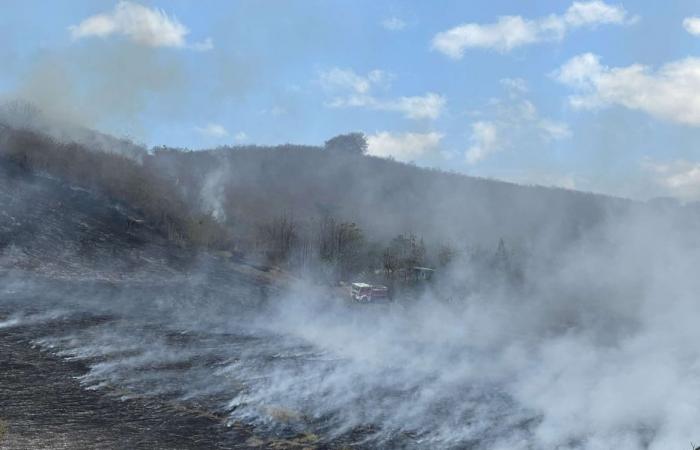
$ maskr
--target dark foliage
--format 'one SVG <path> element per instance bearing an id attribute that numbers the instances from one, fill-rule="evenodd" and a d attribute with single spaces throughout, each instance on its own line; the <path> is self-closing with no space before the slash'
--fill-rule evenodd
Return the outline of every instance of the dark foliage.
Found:
<path id="1" fill-rule="evenodd" d="M 325 142 L 325 149 L 329 151 L 340 151 L 355 154 L 365 154 L 368 148 L 368 144 L 364 133 L 354 132 L 353 133 L 345 134 L 336 136 Z"/>

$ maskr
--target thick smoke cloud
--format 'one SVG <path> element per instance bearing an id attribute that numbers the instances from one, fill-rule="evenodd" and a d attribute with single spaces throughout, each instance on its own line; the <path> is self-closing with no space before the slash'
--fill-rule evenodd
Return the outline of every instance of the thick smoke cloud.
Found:
<path id="1" fill-rule="evenodd" d="M 658 208 L 558 191 L 550 192 L 438 174 L 418 181 L 417 169 L 371 158 L 330 155 L 314 148 L 286 150 L 239 149 L 230 160 L 212 158 L 215 169 L 204 173 L 200 188 L 186 194 L 221 223 L 246 216 L 230 212 L 259 211 L 263 201 L 275 212 L 292 203 L 282 196 L 297 176 L 311 183 L 295 193 L 299 205 L 310 205 L 305 192 L 323 192 L 325 203 L 350 220 L 370 211 L 362 224 L 372 239 L 388 239 L 412 226 L 435 242 L 446 238 L 461 245 L 520 239 L 528 249 L 522 284 L 507 287 L 497 276 L 480 271 L 468 257 L 458 258 L 437 274 L 434 286 L 417 299 L 397 298 L 394 304 L 361 306 L 348 302 L 346 292 L 304 280 L 268 293 L 260 284 L 221 270 L 220 261 L 205 253 L 183 273 L 166 266 L 157 275 L 106 278 L 101 283 L 64 275 L 59 282 L 17 270 L 3 271 L 0 280 L 0 329 L 26 327 L 38 331 L 34 343 L 65 358 L 84 361 L 90 369 L 81 380 L 86 388 L 120 392 L 122 396 L 152 396 L 201 408 L 273 433 L 313 431 L 324 440 L 345 439 L 371 447 L 513 449 L 553 448 L 568 449 L 664 450 L 687 447 L 689 441 L 700 440 L 700 354 L 697 330 L 700 250 L 695 231 L 699 218 L 686 208 Z M 123 42 L 75 47 L 58 56 L 40 56 L 17 93 L 53 116 L 89 125 L 134 119 L 149 108 L 177 115 L 183 104 L 178 92 L 186 81 L 187 72 L 173 56 Z M 27 250 L 11 245 L 0 247 L 0 267 L 20 267 Z M 254 70 L 230 67 L 241 95 L 254 81 Z M 15 221 L 36 204 L 29 195 L 2 220 Z M 100 262 L 102 273 L 121 270 L 115 255 Z M 291 162 L 321 173 L 320 178 L 305 177 Z M 136 260 L 168 259 L 144 250 Z M 246 202 L 250 210 L 228 208 L 226 202 Z M 45 223 L 35 233 L 50 233 L 53 223 Z M 432 133 L 424 144 L 431 146 L 440 137 Z M 326 186 L 332 186 L 345 197 L 334 197 Z M 311 216 L 316 212 L 298 208 L 296 212 Z"/>
<path id="2" fill-rule="evenodd" d="M 685 215 L 641 208 L 624 215 L 615 215 L 558 255 L 536 255 L 527 266 L 525 285 L 509 290 L 498 284 L 477 290 L 465 288 L 464 281 L 473 280 L 469 261 L 458 259 L 442 274 L 433 289 L 417 300 L 399 299 L 389 307 L 350 305 L 329 290 L 304 281 L 270 299 L 266 306 L 250 306 L 254 288 L 219 289 L 206 263 L 199 268 L 202 275 L 143 289 L 138 287 L 106 291 L 99 287 L 55 292 L 24 304 L 22 298 L 41 288 L 25 278 L 19 285 L 4 279 L 1 310 L 15 310 L 0 326 L 15 327 L 88 316 L 114 318 L 86 328 L 57 327 L 35 342 L 64 356 L 84 360 L 92 368 L 82 381 L 93 389 L 126 386 L 131 395 L 151 395 L 196 403 L 267 431 L 311 430 L 330 440 L 371 425 L 361 437 L 366 445 L 443 448 L 524 449 L 532 448 L 654 450 L 681 448 L 697 437 L 700 354 L 694 345 L 699 336 L 693 321 L 699 312 L 696 268 L 700 259 L 699 244 Z"/>
<path id="3" fill-rule="evenodd" d="M 279 377 L 289 385 L 284 394 L 271 391 L 258 394 L 258 400 L 288 400 L 298 407 L 321 396 L 314 405 L 323 414 L 337 411 L 348 421 L 383 423 L 385 432 L 414 429 L 434 446 L 478 440 L 484 448 L 518 448 L 657 449 L 682 448 L 694 435 L 699 414 L 697 382 L 700 357 L 693 344 L 698 337 L 692 322 L 700 307 L 696 302 L 697 278 L 692 275 L 700 257 L 695 239 L 671 220 L 657 219 L 646 213 L 614 223 L 560 257 L 556 269 L 547 264 L 530 268 L 530 288 L 517 294 L 488 293 L 462 299 L 462 304 L 445 306 L 429 295 L 420 303 L 389 314 L 369 312 L 365 315 L 309 307 L 306 298 L 281 305 L 281 328 L 346 361 L 321 379 L 305 388 L 301 378 L 296 385 L 287 372 Z M 385 393 L 377 399 L 374 392 Z M 460 264 L 454 270 L 467 269 Z"/>
<path id="4" fill-rule="evenodd" d="M 86 45 L 67 49 L 60 53 L 40 54 L 28 70 L 14 96 L 32 103 L 52 118 L 92 127 L 109 125 L 120 127 L 126 131 L 139 130 L 141 114 L 150 109 L 164 116 L 181 113 L 185 102 L 182 94 L 172 95 L 184 89 L 187 78 L 185 67 L 173 56 L 152 49 L 123 42 L 105 43 L 98 45 Z"/>

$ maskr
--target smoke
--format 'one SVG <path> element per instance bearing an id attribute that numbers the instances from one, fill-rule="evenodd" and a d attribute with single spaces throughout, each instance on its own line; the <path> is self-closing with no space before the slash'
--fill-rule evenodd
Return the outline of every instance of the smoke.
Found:
<path id="1" fill-rule="evenodd" d="M 155 116 L 166 119 L 176 119 L 186 114 L 192 96 L 185 88 L 190 81 L 190 74 L 184 61 L 174 53 L 125 41 L 102 41 L 77 44 L 64 48 L 39 51 L 27 58 L 26 63 L 9 66 L 8 70 L 16 76 L 18 81 L 11 91 L 0 92 L 0 123 L 18 128 L 25 128 L 44 133 L 61 142 L 75 142 L 94 150 L 119 153 L 141 161 L 146 152 L 145 146 L 133 143 L 149 140 L 150 132 L 146 117 Z M 109 130 L 113 135 L 124 136 L 118 139 L 92 130 Z"/>
<path id="2" fill-rule="evenodd" d="M 213 218 L 220 222 L 226 221 L 226 212 L 224 207 L 225 191 L 225 184 L 223 181 L 228 175 L 229 170 L 226 163 L 211 173 L 209 173 L 204 181 L 200 196 L 205 210 L 211 214 Z"/>
<path id="3" fill-rule="evenodd" d="M 0 277 L 0 330 L 29 329 L 34 343 L 62 357 L 83 361 L 90 370 L 80 379 L 85 387 L 130 396 L 149 396 L 199 407 L 223 415 L 230 423 L 245 422 L 270 435 L 312 431 L 330 444 L 352 442 L 374 447 L 427 448 L 527 449 L 531 448 L 653 450 L 680 448 L 696 438 L 700 414 L 700 333 L 693 322 L 698 315 L 700 240 L 696 237 L 697 214 L 686 208 L 647 206 L 629 203 L 625 209 L 610 210 L 562 246 L 559 231 L 568 208 L 551 206 L 536 239 L 531 233 L 522 284 L 507 286 L 497 274 L 481 270 L 468 257 L 458 258 L 438 274 L 433 287 L 417 298 L 398 296 L 391 305 L 360 305 L 349 302 L 346 292 L 301 280 L 278 294 L 261 293 L 261 281 L 241 275 L 252 268 L 203 255 L 185 273 L 153 263 L 162 269 L 121 278 L 121 257 L 100 252 L 100 270 L 115 275 L 108 284 L 84 280 L 91 273 L 77 265 L 60 281 L 19 271 L 27 248 L 44 259 L 57 230 L 63 230 L 60 217 L 41 212 L 47 227 L 36 227 L 26 248 L 14 234 L 17 244 L 3 247 L 0 264 L 16 268 Z M 2 214 L 15 228 L 41 205 L 33 195 L 48 199 L 48 193 L 61 194 L 36 180 L 20 198 L 21 179 L 10 180 Z M 220 220 L 224 220 L 222 181 L 235 165 L 212 171 L 196 197 Z M 434 235 L 443 237 L 460 224 L 455 220 L 448 224 L 431 215 Z M 538 211 L 535 195 L 522 197 L 516 205 L 524 211 Z M 252 164 L 237 169 L 259 184 L 264 177 Z M 168 258 L 145 245 L 139 249 L 138 259 Z M 509 210 L 512 226 L 526 235 L 525 218 Z M 460 194 L 442 187 L 440 201 L 464 201 Z M 366 188 L 374 178 L 357 167 L 352 171 Z M 69 216 L 77 206 L 66 201 L 61 206 Z M 472 209 L 490 215 L 486 220 L 496 221 L 495 211 Z M 486 226 L 473 234 L 485 240 Z M 83 213 L 70 221 L 90 222 Z M 70 248 L 69 238 L 55 248 Z M 383 223 L 384 229 L 397 230 L 394 224 Z"/>
<path id="4" fill-rule="evenodd" d="M 273 328 L 295 336 L 343 362 L 330 369 L 326 365 L 274 374 L 274 380 L 245 400 L 254 404 L 282 403 L 293 410 L 312 410 L 314 417 L 340 416 L 340 431 L 366 423 L 381 424 L 376 439 L 386 443 L 400 433 L 410 431 L 420 436 L 418 444 L 442 447 L 479 441 L 479 448 L 514 448 L 659 449 L 680 448 L 697 434 L 700 356 L 694 344 L 699 336 L 693 323 L 699 308 L 695 293 L 699 286 L 693 274 L 700 255 L 689 234 L 679 233 L 674 224 L 645 215 L 616 223 L 596 237 L 572 249 L 558 260 L 557 268 L 537 267 L 528 275 L 533 284 L 518 295 L 475 295 L 456 305 L 445 305 L 429 295 L 418 303 L 387 310 L 352 311 L 333 309 L 322 297 L 310 306 L 308 292 L 280 305 Z"/>
<path id="5" fill-rule="evenodd" d="M 17 99 L 33 104 L 56 125 L 64 124 L 107 129 L 120 134 L 143 138 L 148 134 L 140 119 L 147 113 L 153 113 L 165 118 L 184 113 L 188 98 L 183 92 L 188 78 L 184 65 L 175 55 L 155 49 L 117 41 L 84 44 L 37 54 L 29 65 L 20 70 L 24 72 L 16 89 L 4 95 L 5 100 Z"/>
<path id="6" fill-rule="evenodd" d="M 347 302 L 343 293 L 301 281 L 269 302 L 250 308 L 256 287 L 246 288 L 242 280 L 234 282 L 235 290 L 206 274 L 213 268 L 201 266 L 201 275 L 156 286 L 121 286 L 117 289 L 64 287 L 48 290 L 41 283 L 3 284 L 0 310 L 20 310 L 2 321 L 2 327 L 31 326 L 56 320 L 64 325 L 48 328 L 36 343 L 63 356 L 86 361 L 91 368 L 82 383 L 94 389 L 123 388 L 132 395 L 147 395 L 196 403 L 272 433 L 312 430 L 331 442 L 353 435 L 369 446 L 439 448 L 527 449 L 531 448 L 653 450 L 681 448 L 697 437 L 697 424 L 700 419 L 700 333 L 694 323 L 700 309 L 696 269 L 700 260 L 699 243 L 685 214 L 638 209 L 624 216 L 615 216 L 557 255 L 534 254 L 528 265 L 525 285 L 515 289 L 463 289 L 470 261 L 458 258 L 431 291 L 416 299 L 399 298 L 391 305 L 360 306 Z M 46 311 L 38 316 L 29 309 Z"/>

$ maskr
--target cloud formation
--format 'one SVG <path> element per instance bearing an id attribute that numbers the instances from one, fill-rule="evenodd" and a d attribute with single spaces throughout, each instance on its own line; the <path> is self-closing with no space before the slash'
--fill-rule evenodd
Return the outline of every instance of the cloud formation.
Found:
<path id="1" fill-rule="evenodd" d="M 576 108 L 585 109 L 592 109 L 615 105 L 632 110 L 644 112 L 658 118 L 685 125 L 700 126 L 700 58 L 690 57 L 668 63 L 655 70 L 645 65 L 635 64 L 626 67 L 612 68 L 602 65 L 598 55 L 587 53 L 575 57 L 567 62 L 554 73 L 554 78 L 578 92 L 569 98 L 571 105 Z"/>
<path id="2" fill-rule="evenodd" d="M 635 21 L 622 6 L 609 5 L 601 0 L 594 0 L 585 2 L 575 2 L 561 15 L 552 14 L 545 17 L 531 20 L 518 16 L 501 16 L 496 22 L 488 24 L 466 23 L 436 34 L 432 41 L 432 48 L 453 59 L 461 59 L 466 49 L 477 48 L 495 50 L 503 53 L 508 52 L 516 48 L 540 42 L 561 40 L 568 32 L 577 28 L 586 27 L 590 28 L 603 24 L 625 24 Z"/>
<path id="3" fill-rule="evenodd" d="M 489 107 L 484 111 L 477 111 L 473 113 L 482 118 L 471 125 L 470 145 L 465 154 L 467 163 L 472 165 L 482 161 L 491 155 L 503 149 L 516 146 L 522 148 L 533 144 L 542 145 L 553 141 L 565 139 L 571 137 L 571 130 L 566 123 L 543 117 L 533 103 L 524 96 L 528 91 L 527 83 L 522 79 L 506 79 L 500 80 L 508 95 L 503 99 L 492 99 L 489 103 Z"/>
<path id="4" fill-rule="evenodd" d="M 645 158 L 642 162 L 642 168 L 652 175 L 654 182 L 665 190 L 669 195 L 687 200 L 700 200 L 700 163 L 683 160 L 678 160 L 667 162 L 656 161 L 650 158 Z"/>
<path id="5" fill-rule="evenodd" d="M 115 35 L 120 35 L 137 44 L 152 47 L 163 47 L 186 48 L 203 51 L 213 49 L 213 43 L 209 38 L 200 43 L 188 44 L 185 38 L 190 31 L 174 17 L 170 17 L 163 11 L 127 1 L 120 1 L 112 11 L 91 16 L 76 25 L 68 27 L 72 38 L 76 40 L 91 37 L 106 38 Z"/>
<path id="6" fill-rule="evenodd" d="M 686 31 L 691 34 L 695 36 L 700 36 L 700 17 L 692 16 L 694 17 L 688 17 L 683 20 L 683 26 Z"/>
<path id="7" fill-rule="evenodd" d="M 373 134 L 367 136 L 368 148 L 368 154 L 380 157 L 390 157 L 400 161 L 412 161 L 433 154 L 439 150 L 439 145 L 444 135 L 437 132 L 421 133 L 392 133 L 384 131 Z"/>
<path id="8" fill-rule="evenodd" d="M 498 135 L 498 128 L 495 123 L 487 121 L 479 121 L 472 124 L 471 145 L 466 152 L 465 156 L 468 164 L 475 164 L 484 159 L 489 155 L 501 149 L 502 147 L 501 140 Z"/>
<path id="9" fill-rule="evenodd" d="M 335 68 L 320 73 L 319 80 L 324 89 L 332 95 L 331 99 L 325 105 L 332 108 L 363 108 L 381 111 L 397 112 L 410 119 L 436 119 L 441 115 L 446 103 L 445 97 L 436 93 L 431 92 L 418 96 L 402 96 L 394 98 L 379 98 L 373 92 L 376 88 L 389 86 L 393 76 L 381 70 L 374 70 L 363 76 L 358 74 L 351 70 Z"/>
<path id="10" fill-rule="evenodd" d="M 370 89 L 376 86 L 390 82 L 391 76 L 385 72 L 380 70 L 372 70 L 367 75 L 363 76 L 356 74 L 353 70 L 342 69 L 335 67 L 329 70 L 321 72 L 319 76 L 319 80 L 324 88 L 331 90 L 335 89 L 350 90 L 359 95 L 369 93 Z"/>
<path id="11" fill-rule="evenodd" d="M 379 110 L 398 112 L 411 119 L 436 119 L 441 115 L 446 103 L 446 99 L 441 95 L 430 92 L 420 96 L 403 96 L 395 99 L 385 100 L 381 100 L 373 99 L 369 106 Z"/>
<path id="12" fill-rule="evenodd" d="M 229 133 L 224 126 L 214 123 L 209 123 L 202 127 L 195 127 L 196 131 L 205 136 L 211 138 L 219 138 L 228 137 Z"/>

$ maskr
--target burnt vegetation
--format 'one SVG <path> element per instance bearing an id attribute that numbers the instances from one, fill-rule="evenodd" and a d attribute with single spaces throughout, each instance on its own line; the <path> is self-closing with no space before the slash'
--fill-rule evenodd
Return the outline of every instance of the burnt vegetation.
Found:
<path id="1" fill-rule="evenodd" d="M 132 143 L 85 131 L 78 140 L 66 140 L 54 130 L 36 125 L 36 112 L 15 105 L 14 119 L 0 124 L 0 159 L 24 171 L 53 177 L 71 185 L 97 192 L 140 213 L 127 227 L 145 221 L 173 243 L 186 248 L 225 251 L 234 256 L 307 274 L 332 282 L 357 278 L 407 279 L 414 266 L 445 267 L 458 259 L 487 270 L 508 274 L 508 279 L 520 279 L 524 257 L 539 245 L 557 249 L 604 221 L 608 213 L 629 207 L 629 201 L 561 189 L 518 185 L 423 168 L 366 155 L 367 142 L 360 132 L 330 138 L 323 147 L 294 145 L 225 147 L 197 151 L 159 147 L 147 150 Z"/>

